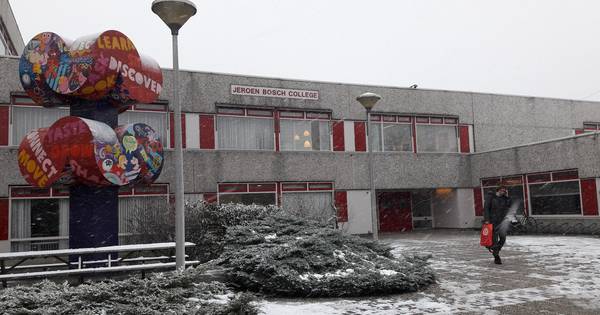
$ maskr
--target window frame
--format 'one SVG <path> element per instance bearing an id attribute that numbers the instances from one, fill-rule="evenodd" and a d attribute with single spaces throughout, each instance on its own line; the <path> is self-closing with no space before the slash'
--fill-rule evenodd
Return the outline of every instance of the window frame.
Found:
<path id="1" fill-rule="evenodd" d="M 68 193 L 64 194 L 64 190 L 69 188 L 65 186 L 45 188 L 38 188 L 27 185 L 9 185 L 8 204 L 8 237 L 7 241 L 12 249 L 12 242 L 41 241 L 59 241 L 69 240 L 69 236 L 43 237 L 17 238 L 12 238 L 12 206 L 13 200 L 25 200 L 48 199 L 68 199 L 70 203 L 70 198 Z M 120 190 L 118 194 L 118 198 L 131 198 L 147 196 L 164 196 L 167 203 L 169 203 L 170 189 L 170 185 L 167 183 L 154 183 L 147 187 L 154 188 L 159 188 L 163 191 L 160 193 L 153 192 L 145 193 L 135 193 L 135 186 L 127 190 Z M 19 194 L 18 189 L 31 189 L 39 191 L 39 193 L 25 194 Z M 128 236 L 128 233 L 118 233 L 118 237 L 124 236 Z M 118 219 L 120 224 L 121 217 L 119 217 Z"/>
<path id="2" fill-rule="evenodd" d="M 273 108 L 265 107 L 249 107 L 235 106 L 217 105 L 216 110 L 214 124 L 215 150 L 230 151 L 252 151 L 273 152 L 278 151 L 277 126 L 277 117 L 276 112 Z M 230 148 L 220 148 L 219 143 L 219 116 L 228 117 L 243 117 L 251 119 L 268 119 L 272 120 L 273 134 L 273 149 L 252 149 Z M 271 111 L 271 116 L 253 115 L 249 115 L 248 110 Z M 228 109 L 237 110 L 241 113 L 227 113 L 219 112 L 220 109 L 226 110 Z"/>
<path id="3" fill-rule="evenodd" d="M 311 111 L 278 109 L 276 115 L 276 123 L 278 127 L 275 131 L 276 137 L 276 151 L 287 152 L 333 152 L 333 139 L 332 120 L 332 116 L 330 112 Z M 281 134 L 281 121 L 310 121 L 327 122 L 327 125 L 329 133 L 329 150 L 284 150 Z M 326 115 L 326 117 L 318 117 L 318 116 Z M 298 116 L 293 117 L 294 113 Z"/>
<path id="4" fill-rule="evenodd" d="M 411 152 L 415 153 L 414 128 L 411 126 L 414 124 L 415 118 L 411 116 L 403 115 L 396 115 L 376 114 L 371 116 L 371 124 L 374 128 L 372 129 L 378 129 L 380 149 L 379 151 L 372 151 L 375 152 L 382 152 L 380 153 L 389 152 L 387 153 L 394 152 L 398 153 Z M 384 124 L 394 125 L 410 126 L 410 150 L 403 151 L 399 151 L 385 150 Z M 367 135 L 367 138 L 372 138 Z"/>
<path id="5" fill-rule="evenodd" d="M 455 153 L 460 154 L 460 134 L 458 128 L 458 118 L 453 117 L 441 116 L 429 116 L 427 123 L 423 122 L 418 122 L 418 118 L 424 118 L 423 116 L 415 118 L 414 131 L 414 137 L 415 153 Z M 418 139 L 418 133 L 419 135 L 418 127 L 419 125 L 430 126 L 440 126 L 444 127 L 449 126 L 453 126 L 455 130 L 456 148 L 458 149 L 455 151 L 423 151 L 419 150 Z M 435 118 L 439 118 L 443 121 L 438 123 L 433 123 L 431 120 L 432 117 Z M 452 119 L 456 119 L 454 123 L 447 123 L 445 122 Z"/>
<path id="6" fill-rule="evenodd" d="M 528 199 L 529 207 L 529 215 L 535 218 L 576 218 L 583 217 L 583 199 L 581 191 L 581 178 L 577 177 L 576 179 L 558 180 L 554 180 L 554 173 L 560 173 L 572 171 L 576 171 L 578 175 L 578 170 L 574 169 L 570 169 L 568 170 L 564 170 L 545 172 L 540 172 L 527 174 L 525 176 L 542 174 L 549 173 L 551 180 L 549 181 L 537 181 L 533 183 L 529 183 L 529 180 L 527 180 L 527 188 L 530 195 Z M 530 185 L 541 185 L 549 183 L 575 182 L 575 180 L 578 184 L 579 198 L 579 202 L 580 214 L 533 214 L 533 209 L 531 206 L 531 194 Z"/>
<path id="7" fill-rule="evenodd" d="M 278 204 L 279 185 L 275 182 L 222 182 L 217 184 L 216 200 L 217 204 L 221 204 L 221 196 L 226 195 L 232 195 L 269 194 L 273 194 L 274 198 L 274 203 L 273 205 L 277 206 Z M 244 190 L 232 191 L 223 191 L 222 187 L 226 185 L 232 185 L 245 186 Z M 256 189 L 252 192 L 251 185 L 273 185 L 275 190 L 268 190 L 270 191 Z"/>
<path id="8" fill-rule="evenodd" d="M 485 201 L 485 194 L 484 189 L 487 188 L 498 187 L 491 185 L 484 185 L 484 182 L 490 180 L 494 180 L 499 183 L 503 183 L 504 179 L 513 178 L 519 176 L 522 178 L 523 192 L 525 200 L 524 204 L 525 210 L 529 216 L 536 218 L 554 218 L 558 219 L 563 218 L 579 218 L 584 216 L 583 201 L 581 186 L 581 179 L 579 175 L 578 169 L 567 169 L 563 170 L 559 170 L 539 172 L 511 175 L 496 177 L 480 178 L 480 187 L 482 199 L 482 206 Z M 573 182 L 578 181 L 580 214 L 532 214 L 531 193 L 531 185 L 541 185 L 550 183 Z M 563 179 L 554 180 L 555 174 L 568 173 L 573 172 L 577 174 L 577 178 Z M 538 181 L 530 182 L 528 176 L 545 175 L 547 174 L 550 179 L 549 181 Z M 505 185 L 506 186 L 519 186 L 517 185 Z"/>

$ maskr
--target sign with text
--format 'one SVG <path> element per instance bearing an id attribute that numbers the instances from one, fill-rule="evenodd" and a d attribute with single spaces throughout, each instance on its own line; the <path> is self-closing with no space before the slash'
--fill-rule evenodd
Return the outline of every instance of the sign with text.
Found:
<path id="1" fill-rule="evenodd" d="M 282 88 L 262 87 L 249 86 L 237 85 L 231 85 L 231 95 L 258 96 L 266 97 L 287 98 L 310 100 L 319 100 L 319 91 L 308 90 L 286 89 Z"/>

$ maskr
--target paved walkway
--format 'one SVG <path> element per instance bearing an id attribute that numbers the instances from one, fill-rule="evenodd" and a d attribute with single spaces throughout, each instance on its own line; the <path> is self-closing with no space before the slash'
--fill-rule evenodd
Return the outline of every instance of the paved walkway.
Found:
<path id="1" fill-rule="evenodd" d="M 494 265 L 492 255 L 479 246 L 478 231 L 437 230 L 430 232 L 418 232 L 382 237 L 393 246 L 395 254 L 412 251 L 433 254 L 431 261 L 438 277 L 438 283 L 421 292 L 383 297 L 358 299 L 318 299 L 290 300 L 276 299 L 263 302 L 262 309 L 267 314 L 454 314 L 600 314 L 600 238 L 584 236 L 510 236 L 502 252 L 503 265 Z"/>

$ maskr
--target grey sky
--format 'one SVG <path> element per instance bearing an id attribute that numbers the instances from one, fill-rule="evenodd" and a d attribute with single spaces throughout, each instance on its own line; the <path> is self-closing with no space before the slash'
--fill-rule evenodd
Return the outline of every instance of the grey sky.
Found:
<path id="1" fill-rule="evenodd" d="M 199 12 L 180 31 L 180 67 L 184 69 L 311 80 L 403 86 L 418 84 L 420 88 L 459 90 L 581 99 L 600 100 L 600 26 L 597 21 L 600 14 L 600 2 L 577 0 L 507 0 L 503 1 L 411 0 L 194 0 Z M 153 57 L 164 67 L 171 67 L 171 44 L 169 30 L 150 10 L 151 0 L 55 1 L 10 0 L 25 41 L 41 31 L 52 31 L 71 39 L 109 29 L 117 29 L 129 36 L 140 51 Z"/>

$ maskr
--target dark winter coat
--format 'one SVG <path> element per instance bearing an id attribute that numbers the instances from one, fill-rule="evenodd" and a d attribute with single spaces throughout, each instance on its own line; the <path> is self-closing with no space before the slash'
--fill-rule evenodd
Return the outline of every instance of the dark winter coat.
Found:
<path id="1" fill-rule="evenodd" d="M 506 196 L 498 196 L 493 192 L 489 192 L 486 196 L 484 206 L 484 221 L 488 221 L 494 225 L 499 225 L 504 219 L 508 213 L 510 207 L 512 202 L 510 198 Z"/>

